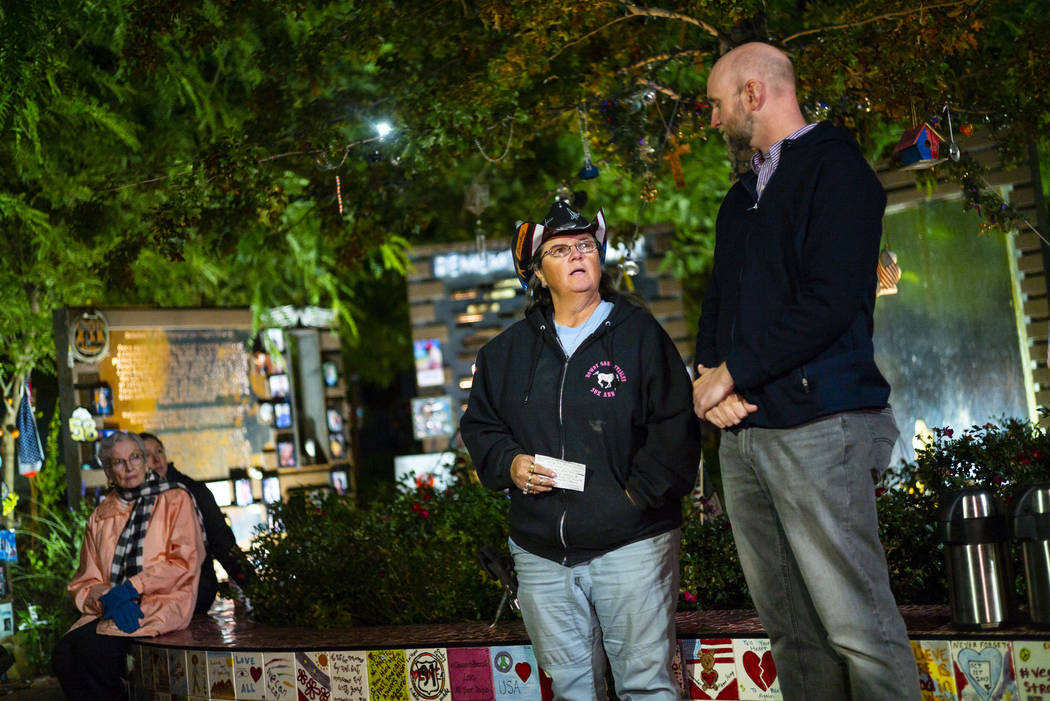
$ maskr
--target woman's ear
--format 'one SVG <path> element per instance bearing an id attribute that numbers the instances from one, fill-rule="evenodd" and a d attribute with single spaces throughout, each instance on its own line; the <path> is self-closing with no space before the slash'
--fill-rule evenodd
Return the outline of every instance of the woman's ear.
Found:
<path id="1" fill-rule="evenodd" d="M 540 269 L 535 270 L 535 275 L 539 281 L 542 287 L 546 288 L 547 284 L 545 279 Z"/>

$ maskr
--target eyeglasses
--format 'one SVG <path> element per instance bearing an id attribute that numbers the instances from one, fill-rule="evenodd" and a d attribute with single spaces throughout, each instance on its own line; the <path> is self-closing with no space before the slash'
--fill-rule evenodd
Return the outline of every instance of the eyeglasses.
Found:
<path id="1" fill-rule="evenodd" d="M 541 259 L 545 256 L 550 256 L 556 258 L 563 258 L 570 255 L 572 249 L 574 248 L 582 254 L 585 255 L 598 251 L 598 245 L 593 241 L 585 240 L 572 244 L 562 244 L 554 245 L 541 255 Z"/>
<path id="2" fill-rule="evenodd" d="M 137 452 L 131 455 L 126 461 L 123 459 L 114 459 L 110 461 L 110 468 L 118 470 L 125 470 L 129 464 L 133 467 L 138 468 L 143 464 L 144 458 L 143 453 Z"/>

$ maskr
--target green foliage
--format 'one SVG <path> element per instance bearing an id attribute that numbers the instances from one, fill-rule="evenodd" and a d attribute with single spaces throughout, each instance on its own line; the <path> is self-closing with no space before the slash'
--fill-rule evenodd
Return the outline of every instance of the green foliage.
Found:
<path id="1" fill-rule="evenodd" d="M 483 571 L 475 555 L 481 545 L 503 546 L 507 539 L 508 499 L 464 478 L 442 493 L 424 485 L 400 488 L 394 495 L 357 508 L 349 498 L 330 494 L 317 502 L 297 495 L 276 508 L 276 529 L 258 534 L 247 555 L 258 576 L 245 587 L 258 618 L 270 624 L 322 627 L 354 625 L 406 624 L 485 620 L 494 616 L 501 597 L 500 586 Z"/>
<path id="2" fill-rule="evenodd" d="M 479 232 L 505 236 L 514 221 L 542 215 L 559 184 L 589 191 L 592 204 L 608 206 L 614 237 L 629 238 L 637 226 L 672 220 L 679 234 L 670 264 L 678 275 L 696 275 L 709 265 L 713 215 L 728 173 L 720 139 L 710 139 L 704 84 L 708 68 L 724 48 L 760 36 L 786 47 L 798 63 L 801 95 L 806 105 L 856 129 L 868 153 L 877 153 L 900 124 L 937 114 L 950 101 L 960 124 L 987 126 L 1009 157 L 1020 155 L 1031 137 L 1045 132 L 1050 95 L 1043 77 L 1049 16 L 1037 0 L 961 0 L 925 7 L 904 1 L 812 3 L 693 0 L 656 7 L 604 0 L 509 3 L 353 2 L 349 0 L 198 2 L 41 0 L 7 4 L 0 13 L 0 167 L 0 254 L 9 268 L 0 283 L 0 362 L 5 375 L 27 372 L 52 355 L 50 310 L 66 305 L 269 306 L 315 302 L 336 308 L 348 333 L 366 316 L 386 313 L 358 303 L 383 269 L 399 270 L 403 243 L 469 239 Z M 587 119 L 586 139 L 602 176 L 593 182 L 575 179 L 582 163 L 580 110 Z M 464 210 L 464 190 L 472 183 L 488 184 L 492 200 L 480 215 Z M 675 190 L 669 167 L 672 138 L 693 151 L 681 157 L 686 190 Z M 372 127 L 388 119 L 396 131 L 380 141 Z"/>
<path id="3" fill-rule="evenodd" d="M 47 432 L 47 444 L 44 448 L 44 463 L 37 475 L 32 478 L 35 483 L 35 492 L 36 508 L 45 513 L 51 512 L 66 502 L 67 478 L 65 465 L 59 462 L 60 453 L 59 448 L 61 437 L 61 412 L 57 402 Z"/>
<path id="4" fill-rule="evenodd" d="M 19 625 L 14 644 L 25 651 L 28 669 L 19 669 L 20 675 L 30 677 L 50 673 L 50 657 L 53 646 L 79 616 L 66 588 L 79 566 L 80 548 L 83 543 L 86 521 L 93 508 L 83 503 L 78 510 L 51 508 L 42 510 L 43 516 L 23 516 L 22 527 L 16 530 L 19 560 L 9 565 L 9 573 L 15 619 Z"/>
<path id="5" fill-rule="evenodd" d="M 1023 485 L 1045 480 L 1050 471 L 1050 437 L 1045 430 L 1032 422 L 1003 417 L 997 421 L 969 427 L 958 433 L 950 427 L 933 429 L 933 438 L 924 450 L 917 452 L 915 463 L 915 478 L 941 502 L 950 491 L 971 485 L 978 485 L 992 489 L 1001 501 L 1008 503 L 1016 490 Z"/>
<path id="6" fill-rule="evenodd" d="M 937 530 L 937 499 L 934 492 L 917 487 L 914 464 L 904 464 L 885 474 L 882 486 L 876 489 L 876 507 L 879 520 L 879 535 L 885 551 L 892 589 L 899 604 L 945 604 L 948 600 L 942 551 Z"/>
<path id="7" fill-rule="evenodd" d="M 697 500 L 687 499 L 683 504 L 683 519 L 680 564 L 682 599 L 679 603 L 679 610 L 749 609 L 753 607 L 735 546 L 729 521 L 725 513 L 714 509 L 700 496 Z"/>

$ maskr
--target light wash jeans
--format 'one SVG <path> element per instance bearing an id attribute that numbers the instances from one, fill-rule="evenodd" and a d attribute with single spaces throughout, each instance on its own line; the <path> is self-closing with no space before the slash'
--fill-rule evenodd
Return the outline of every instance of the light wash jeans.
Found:
<path id="1" fill-rule="evenodd" d="M 890 588 L 884 551 L 879 540 L 873 483 L 885 472 L 898 432 L 890 409 L 839 413 L 788 429 L 745 428 L 737 433 L 722 431 L 720 457 L 727 508 L 744 573 L 758 613 L 770 639 L 784 701 L 907 701 L 920 699 L 918 675 L 905 627 Z"/>
<path id="2" fill-rule="evenodd" d="M 518 599 L 526 627 L 539 665 L 551 676 L 555 699 L 569 701 L 606 701 L 605 662 L 607 653 L 618 697 L 623 701 L 642 699 L 658 701 L 678 701 L 678 686 L 670 674 L 675 642 L 674 613 L 678 597 L 680 528 L 664 534 L 624 546 L 586 563 L 569 568 L 530 553 L 509 541 L 518 580 Z"/>

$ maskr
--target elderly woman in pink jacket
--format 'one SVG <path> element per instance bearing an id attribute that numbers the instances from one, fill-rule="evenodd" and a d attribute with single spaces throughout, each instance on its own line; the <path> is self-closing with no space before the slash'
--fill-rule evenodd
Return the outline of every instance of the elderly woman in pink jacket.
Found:
<path id="1" fill-rule="evenodd" d="M 78 570 L 68 587 L 82 616 L 55 646 L 52 663 L 67 699 L 109 701 L 125 698 L 125 656 L 132 637 L 152 636 L 185 628 L 193 615 L 201 563 L 205 552 L 201 520 L 192 496 L 178 484 L 147 471 L 144 444 L 136 433 L 118 432 L 102 439 L 98 457 L 113 488 L 88 519 Z"/>

